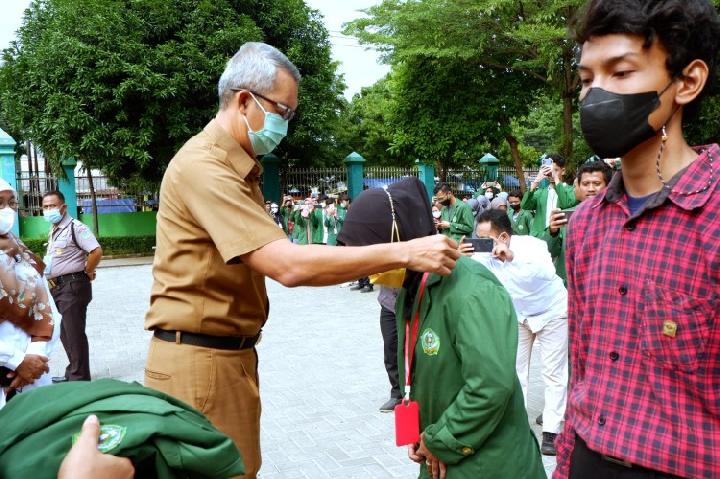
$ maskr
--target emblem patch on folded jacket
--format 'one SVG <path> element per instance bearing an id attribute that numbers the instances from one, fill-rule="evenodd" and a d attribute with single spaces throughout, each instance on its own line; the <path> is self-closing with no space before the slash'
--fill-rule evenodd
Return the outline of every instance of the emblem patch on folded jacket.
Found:
<path id="1" fill-rule="evenodd" d="M 108 424 L 106 425 L 101 425 L 101 432 L 98 441 L 98 450 L 103 453 L 108 453 L 120 445 L 127 431 L 127 427 L 116 425 Z M 72 440 L 73 445 L 76 443 L 81 433 L 77 433 L 73 435 Z"/>

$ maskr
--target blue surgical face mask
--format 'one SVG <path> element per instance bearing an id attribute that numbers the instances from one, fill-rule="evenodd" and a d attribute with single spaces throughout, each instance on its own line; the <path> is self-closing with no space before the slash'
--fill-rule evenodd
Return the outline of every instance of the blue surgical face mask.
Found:
<path id="1" fill-rule="evenodd" d="M 57 224 L 62 220 L 63 216 L 60 212 L 59 208 L 52 208 L 54 209 L 44 210 L 43 212 L 44 218 L 49 222 L 53 224 Z"/>
<path id="2" fill-rule="evenodd" d="M 288 120 L 283 119 L 279 114 L 266 111 L 254 95 L 251 94 L 253 98 L 265 115 L 263 128 L 256 132 L 252 130 L 246 116 L 244 117 L 248 130 L 249 138 L 254 152 L 256 156 L 261 156 L 269 153 L 273 151 L 287 135 L 288 127 Z"/>

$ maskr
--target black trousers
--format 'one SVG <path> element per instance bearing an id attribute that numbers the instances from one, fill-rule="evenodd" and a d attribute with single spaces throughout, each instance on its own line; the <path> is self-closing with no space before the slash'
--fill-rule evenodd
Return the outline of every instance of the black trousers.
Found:
<path id="1" fill-rule="evenodd" d="M 385 307 L 381 307 L 380 322 L 381 331 L 384 345 L 384 361 L 385 367 L 391 387 L 391 398 L 399 398 L 403 397 L 400 388 L 398 373 L 398 337 L 395 313 Z"/>
<path id="2" fill-rule="evenodd" d="M 603 458 L 602 455 L 589 449 L 586 442 L 576 435 L 575 445 L 571 459 L 569 478 L 572 479 L 681 479 L 676 476 L 671 475 L 636 466 L 629 467 L 609 461 Z"/>
<path id="3" fill-rule="evenodd" d="M 51 290 L 53 298 L 62 317 L 60 338 L 69 359 L 69 364 L 66 369 L 65 376 L 68 380 L 90 380 L 89 347 L 85 330 L 86 326 L 87 307 L 92 299 L 92 289 L 90 279 L 79 279 L 64 283 Z"/>

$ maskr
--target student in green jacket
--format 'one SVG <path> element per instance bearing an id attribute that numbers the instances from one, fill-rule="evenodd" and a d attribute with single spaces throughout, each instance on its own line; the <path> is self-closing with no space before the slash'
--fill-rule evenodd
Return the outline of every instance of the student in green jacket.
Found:
<path id="1" fill-rule="evenodd" d="M 531 211 L 521 209 L 522 193 L 518 190 L 513 190 L 508 195 L 508 206 L 509 204 L 508 214 L 512 227 L 514 235 L 529 235 L 531 226 L 534 218 Z"/>
<path id="2" fill-rule="evenodd" d="M 441 211 L 441 219 L 435 223 L 439 232 L 447 236 L 456 241 L 460 241 L 464 237 L 469 237 L 472 235 L 474 220 L 471 207 L 464 202 L 457 199 L 447 183 L 441 183 L 435 190 L 435 198 L 443 207 Z"/>
<path id="3" fill-rule="evenodd" d="M 324 224 L 327 230 L 327 246 L 335 246 L 337 243 L 337 236 L 341 230 L 344 219 L 344 216 L 341 218 L 337 207 L 333 198 L 329 198 L 326 203 Z"/>
<path id="4" fill-rule="evenodd" d="M 575 207 L 564 211 L 557 209 L 553 210 L 549 227 L 539 237 L 547 242 L 549 251 L 555 260 L 556 271 L 567 287 L 567 276 L 565 260 L 565 246 L 566 226 L 568 222 L 566 212 L 574 211 Z M 595 161 L 581 165 L 577 175 L 576 198 L 579 203 L 590 197 L 596 196 L 601 191 L 606 188 L 612 178 L 613 171 L 604 161 Z"/>
<path id="5" fill-rule="evenodd" d="M 313 244 L 314 235 L 313 230 L 317 227 L 318 219 L 314 212 L 315 208 L 313 200 L 308 199 L 300 209 L 296 210 L 293 218 L 294 222 L 294 229 L 293 233 L 295 237 L 295 243 L 302 245 Z"/>
<path id="6" fill-rule="evenodd" d="M 312 224 L 312 236 L 311 238 L 312 244 L 325 244 L 324 207 L 326 199 L 323 198 L 320 202 L 313 200 L 313 208 L 312 213 L 313 217 Z"/>
<path id="7" fill-rule="evenodd" d="M 412 386 L 408 396 L 419 404 L 420 442 L 409 447 L 409 457 L 420 465 L 419 478 L 433 477 L 433 473 L 453 479 L 546 479 L 538 444 L 529 426 L 521 388 L 515 369 L 518 334 L 516 317 L 509 295 L 491 272 L 472 259 L 462 257 L 449 277 L 407 271 L 396 305 L 397 311 L 398 348 L 401 386 L 406 386 L 404 348 L 406 321 L 413 319 L 419 310 L 419 326 L 411 372 Z M 394 212 L 401 241 L 432 235 L 435 229 L 425 187 L 415 178 L 408 178 L 392 185 L 385 191 L 378 189 L 367 190 L 357 198 L 347 216 L 339 242 L 349 246 L 376 244 L 385 241 L 392 228 Z M 418 300 L 420 285 L 424 280 L 426 284 L 422 297 Z"/>
<path id="8" fill-rule="evenodd" d="M 558 154 L 548 156 L 552 160 L 552 164 L 543 166 L 525 194 L 521 203 L 521 208 L 525 210 L 535 210 L 535 215 L 529 234 L 538 238 L 548 226 L 550 213 L 554 209 L 566 209 L 576 205 L 574 187 L 563 182 L 562 178 L 565 172 L 566 159 Z M 546 187 L 540 187 L 540 183 L 547 178 L 550 184 Z"/>

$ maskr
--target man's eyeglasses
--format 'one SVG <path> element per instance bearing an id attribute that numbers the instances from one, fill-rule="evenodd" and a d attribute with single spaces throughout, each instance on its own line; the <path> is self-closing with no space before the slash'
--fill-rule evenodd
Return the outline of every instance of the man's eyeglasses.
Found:
<path id="1" fill-rule="evenodd" d="M 15 200 L 6 201 L 2 199 L 0 199 L 0 209 L 3 209 L 9 206 L 9 207 L 13 209 L 17 209 L 18 207 L 18 202 Z"/>
<path id="2" fill-rule="evenodd" d="M 271 99 L 255 91 L 250 90 L 246 90 L 253 94 L 253 95 L 262 99 L 272 104 L 275 108 L 280 116 L 284 119 L 288 121 L 292 120 L 295 115 L 296 111 L 284 104 Z M 232 91 L 241 91 L 246 89 L 235 88 L 231 88 Z"/>

